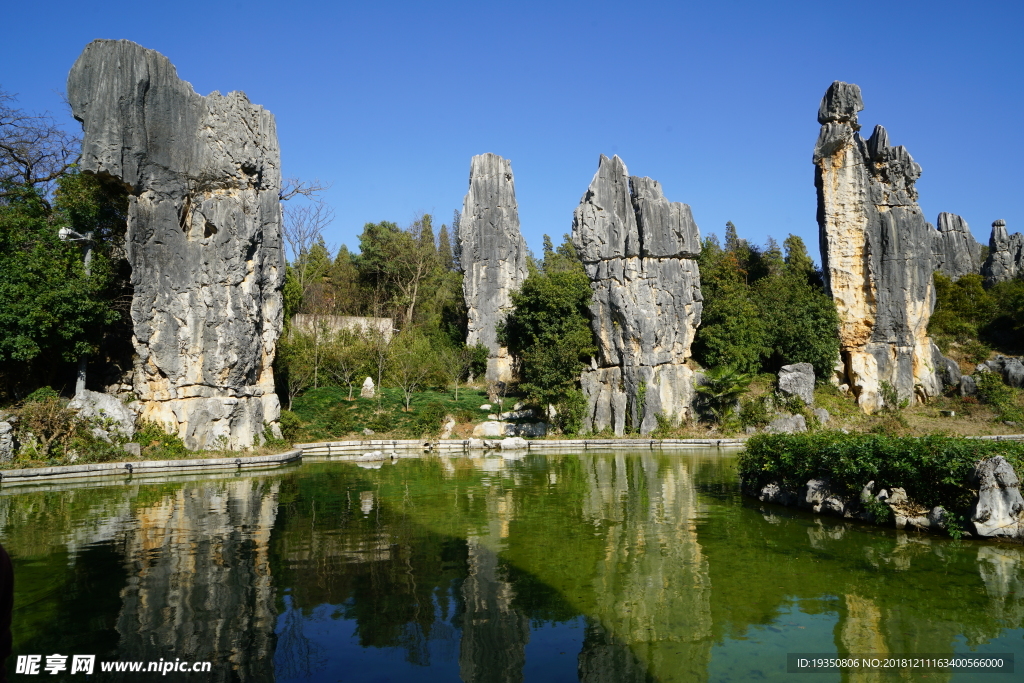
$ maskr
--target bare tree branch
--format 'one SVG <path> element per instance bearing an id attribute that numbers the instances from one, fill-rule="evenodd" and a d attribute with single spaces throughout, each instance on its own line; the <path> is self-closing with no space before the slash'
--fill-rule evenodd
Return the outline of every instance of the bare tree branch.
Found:
<path id="1" fill-rule="evenodd" d="M 80 137 L 68 133 L 47 113 L 39 115 L 27 113 L 12 106 L 17 101 L 14 96 L 0 90 L 0 183 L 32 186 L 41 189 L 44 195 L 48 195 L 53 188 L 54 181 L 69 170 L 78 158 L 81 141 Z M 10 195 L 0 188 L 0 198 Z"/>
<path id="2" fill-rule="evenodd" d="M 317 179 L 310 181 L 304 181 L 294 177 L 283 179 L 279 197 L 280 201 L 286 201 L 296 196 L 313 197 L 330 188 L 331 184 L 323 184 Z"/>

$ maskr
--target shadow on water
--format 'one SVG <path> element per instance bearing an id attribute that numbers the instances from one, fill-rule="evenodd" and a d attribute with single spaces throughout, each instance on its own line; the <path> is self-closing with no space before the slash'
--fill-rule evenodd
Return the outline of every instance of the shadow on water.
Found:
<path id="1" fill-rule="evenodd" d="M 1020 546 L 964 542 L 879 529 L 749 501 L 739 494 L 733 457 L 714 452 L 685 455 L 648 452 L 409 459 L 368 468 L 337 462 L 310 463 L 283 472 L 74 487 L 24 493 L 0 492 L 0 529 L 18 572 L 15 654 L 96 654 L 99 661 L 210 661 L 214 665 L 203 681 L 570 681 L 609 682 L 786 680 L 786 652 L 883 653 L 1024 652 L 1024 555 Z M 801 675 L 801 680 L 883 680 L 859 674 Z M 139 674 L 106 672 L 103 680 L 139 680 Z M 934 672 L 927 680 L 958 680 L 957 676 Z"/>

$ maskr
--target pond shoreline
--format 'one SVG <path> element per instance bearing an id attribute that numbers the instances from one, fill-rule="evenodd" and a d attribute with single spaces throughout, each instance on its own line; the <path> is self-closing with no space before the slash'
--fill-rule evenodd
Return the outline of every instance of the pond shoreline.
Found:
<path id="1" fill-rule="evenodd" d="M 212 470 L 265 468 L 299 462 L 306 456 L 328 456 L 340 460 L 360 460 L 366 452 L 398 451 L 441 452 L 482 452 L 498 449 L 501 441 L 484 441 L 483 448 L 477 445 L 481 440 L 470 439 L 430 440 L 354 440 L 295 444 L 292 449 L 283 453 L 259 456 L 236 455 L 232 457 L 165 460 L 138 460 L 63 466 L 56 466 L 0 471 L 0 487 L 48 482 L 58 479 L 76 479 L 122 475 L 133 476 Z M 528 447 L 518 450 L 547 451 L 563 448 L 590 450 L 606 450 L 610 448 L 647 448 L 652 449 L 702 447 L 721 448 L 743 447 L 744 439 L 583 439 L 579 440 L 540 440 L 526 441 Z"/>

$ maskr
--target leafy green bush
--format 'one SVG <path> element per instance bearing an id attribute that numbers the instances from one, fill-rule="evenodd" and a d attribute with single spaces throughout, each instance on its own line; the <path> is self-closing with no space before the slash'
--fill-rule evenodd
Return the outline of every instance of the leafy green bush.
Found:
<path id="1" fill-rule="evenodd" d="M 767 394 L 758 397 L 741 401 L 741 407 L 739 418 L 741 426 L 746 427 L 762 427 L 768 424 L 771 420 L 771 413 L 767 404 L 768 398 Z"/>
<path id="2" fill-rule="evenodd" d="M 1024 413 L 1016 399 L 1016 393 L 1012 388 L 1005 384 L 1000 376 L 993 372 L 982 372 L 975 375 L 979 399 L 984 403 L 993 407 L 999 414 L 998 419 L 1009 421 L 1024 421 Z"/>
<path id="3" fill-rule="evenodd" d="M 557 405 L 557 425 L 565 435 L 577 435 L 582 428 L 584 418 L 588 408 L 586 399 L 581 390 L 575 389 L 566 390 L 564 397 Z"/>
<path id="4" fill-rule="evenodd" d="M 444 420 L 448 412 L 447 407 L 439 401 L 432 401 L 425 406 L 419 409 L 408 430 L 408 434 L 413 437 L 434 436 L 438 434 L 443 426 Z"/>
<path id="5" fill-rule="evenodd" d="M 282 410 L 279 420 L 283 437 L 288 443 L 293 443 L 297 440 L 302 429 L 303 424 L 301 418 L 295 413 L 289 410 Z"/>
<path id="6" fill-rule="evenodd" d="M 718 423 L 724 423 L 731 417 L 736 403 L 746 391 L 751 380 L 750 376 L 742 373 L 732 367 L 721 366 L 707 371 L 696 388 L 698 396 L 698 406 L 705 414 Z"/>
<path id="7" fill-rule="evenodd" d="M 154 422 L 143 422 L 133 438 L 137 442 L 141 444 L 144 455 L 155 457 L 164 457 L 169 458 L 186 457 L 191 453 L 177 434 L 168 434 L 163 426 Z"/>
<path id="8" fill-rule="evenodd" d="M 777 481 L 789 487 L 799 488 L 811 479 L 827 479 L 837 492 L 849 496 L 856 495 L 871 480 L 879 486 L 904 488 L 911 499 L 928 507 L 939 505 L 949 508 L 964 507 L 970 503 L 976 493 L 970 487 L 969 478 L 976 461 L 1002 454 L 1020 473 L 1024 464 L 1024 443 L 932 436 L 921 438 L 819 431 L 800 434 L 758 434 L 748 440 L 746 449 L 739 457 L 739 471 L 745 487 L 758 488 L 771 481 Z"/>

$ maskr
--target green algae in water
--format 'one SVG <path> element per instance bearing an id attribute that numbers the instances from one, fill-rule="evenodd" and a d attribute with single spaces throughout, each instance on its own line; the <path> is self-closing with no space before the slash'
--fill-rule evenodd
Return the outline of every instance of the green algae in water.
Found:
<path id="1" fill-rule="evenodd" d="M 98 661 L 212 661 L 204 680 L 285 681 L 710 681 L 793 680 L 786 670 L 787 652 L 877 653 L 1024 653 L 1024 549 L 1015 545 L 965 542 L 880 529 L 753 502 L 739 495 L 734 456 L 716 451 L 685 454 L 644 451 L 503 457 L 436 457 L 362 466 L 343 462 L 318 462 L 276 471 L 184 477 L 153 483 L 134 481 L 0 492 L 2 540 L 14 559 L 16 575 L 15 654 L 96 654 Z M 972 675 L 902 671 L 894 676 L 918 680 L 973 680 Z M 801 682 L 869 679 L 863 673 L 797 674 Z M 988 674 L 984 681 L 1016 680 L 1012 674 Z"/>

